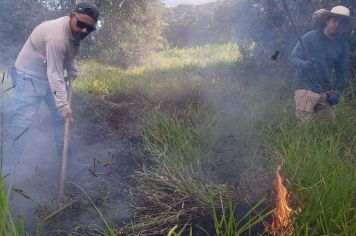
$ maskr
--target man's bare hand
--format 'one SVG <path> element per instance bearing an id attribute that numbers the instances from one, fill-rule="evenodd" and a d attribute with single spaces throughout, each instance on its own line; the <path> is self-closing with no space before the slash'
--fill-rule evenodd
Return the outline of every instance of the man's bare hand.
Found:
<path id="1" fill-rule="evenodd" d="M 60 111 L 61 115 L 64 119 L 67 119 L 72 120 L 72 111 L 70 107 L 67 107 Z"/>
<path id="2" fill-rule="evenodd" d="M 71 69 L 67 69 L 67 75 L 68 79 L 75 80 L 77 77 L 77 70 L 73 68 L 69 68 Z"/>

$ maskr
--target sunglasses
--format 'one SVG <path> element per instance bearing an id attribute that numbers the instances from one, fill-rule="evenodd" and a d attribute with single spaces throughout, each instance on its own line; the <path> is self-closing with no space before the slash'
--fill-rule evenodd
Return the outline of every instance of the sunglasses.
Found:
<path id="1" fill-rule="evenodd" d="M 79 19 L 75 14 L 76 20 L 77 18 L 76 26 L 81 29 L 82 29 L 86 28 L 89 33 L 90 33 L 96 30 L 96 27 L 85 23 L 79 20 Z"/>

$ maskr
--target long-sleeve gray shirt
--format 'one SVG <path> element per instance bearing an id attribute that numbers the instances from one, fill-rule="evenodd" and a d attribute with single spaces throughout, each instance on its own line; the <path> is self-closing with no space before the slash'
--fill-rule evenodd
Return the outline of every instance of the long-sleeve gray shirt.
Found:
<path id="1" fill-rule="evenodd" d="M 340 92 L 345 88 L 349 66 L 349 48 L 347 43 L 341 35 L 333 39 L 327 37 L 322 30 L 316 30 L 306 33 L 302 38 L 302 40 L 306 49 L 309 53 L 311 57 L 315 59 L 318 63 L 318 72 L 314 69 L 306 70 L 300 68 L 300 62 L 308 59 L 305 52 L 298 41 L 291 55 L 291 61 L 297 67 L 296 77 L 294 83 L 294 89 L 308 89 L 317 92 L 324 92 L 330 90 L 337 90 Z M 335 80 L 333 80 L 333 72 L 335 72 Z"/>
<path id="2" fill-rule="evenodd" d="M 19 73 L 37 79 L 48 79 L 51 91 L 54 97 L 57 108 L 61 110 L 69 106 L 67 99 L 67 93 L 64 78 L 64 69 L 74 68 L 74 60 L 79 48 L 79 41 L 75 39 L 70 27 L 70 19 L 68 15 L 57 19 L 43 22 L 35 28 L 27 40 L 19 54 L 15 63 L 15 67 Z"/>

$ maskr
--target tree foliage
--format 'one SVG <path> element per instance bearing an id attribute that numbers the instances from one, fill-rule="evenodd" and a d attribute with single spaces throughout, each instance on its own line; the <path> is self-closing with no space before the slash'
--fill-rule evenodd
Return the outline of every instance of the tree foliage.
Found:
<path id="1" fill-rule="evenodd" d="M 218 41 L 237 40 L 246 59 L 252 62 L 260 61 L 264 58 L 269 59 L 274 52 L 279 51 L 280 55 L 287 57 L 297 41 L 297 37 L 302 35 L 308 31 L 316 28 L 312 21 L 312 13 L 316 10 L 322 8 L 329 9 L 333 6 L 338 5 L 343 5 L 349 7 L 354 12 L 356 8 L 356 2 L 352 0 L 294 0 L 296 1 L 286 0 L 288 7 L 298 31 L 298 35 L 294 31 L 290 21 L 282 4 L 282 0 L 257 0 L 253 1 L 247 0 L 226 0 L 222 6 L 216 10 L 214 31 Z"/>
<path id="2" fill-rule="evenodd" d="M 95 2 L 100 10 L 99 29 L 83 44 L 82 57 L 99 60 L 104 63 L 107 63 L 125 68 L 134 65 L 138 65 L 144 63 L 148 55 L 165 44 L 164 38 L 162 36 L 162 29 L 164 25 L 163 16 L 164 7 L 159 0 L 142 0 L 138 1 L 124 0 L 96 0 Z M 52 0 L 48 3 L 63 15 L 73 9 L 76 0 Z"/>
<path id="3" fill-rule="evenodd" d="M 214 36 L 211 32 L 211 26 L 213 25 L 215 9 L 221 4 L 213 2 L 213 3 L 202 5 L 193 6 L 195 5 L 180 5 L 174 8 L 170 8 L 165 14 L 165 18 L 168 24 L 164 31 L 165 36 L 170 46 L 175 47 L 183 48 L 184 47 L 193 47 L 210 43 L 214 43 Z"/>
<path id="4" fill-rule="evenodd" d="M 1 21 L 0 33 L 1 47 L 7 47 L 11 44 L 17 43 L 21 43 L 25 41 L 27 37 L 36 25 L 40 23 L 43 19 L 47 18 L 50 13 L 49 10 L 38 1 L 34 0 L 30 1 L 26 0 L 0 0 L 0 23 Z"/>
<path id="5" fill-rule="evenodd" d="M 162 36 L 162 29 L 164 25 L 163 16 L 164 7 L 159 0 L 143 0 L 139 1 L 117 0 L 103 0 L 98 2 L 99 7 L 102 15 L 98 32 L 94 35 L 95 39 L 95 44 L 86 51 L 88 55 L 96 55 L 96 58 L 106 63 L 127 67 L 144 63 L 147 56 L 155 50 L 164 46 L 165 42 Z"/>
<path id="6" fill-rule="evenodd" d="M 98 30 L 85 40 L 81 56 L 98 60 L 102 62 L 124 67 L 143 63 L 145 58 L 154 50 L 165 45 L 165 42 L 161 32 L 164 25 L 163 16 L 163 6 L 159 0 L 142 0 L 138 1 L 124 0 L 96 0 L 95 2 L 98 6 L 100 10 L 100 18 L 98 24 Z M 1 5 L 0 10 L 0 19 L 2 23 L 0 30 L 0 40 L 2 40 L 2 47 L 15 46 L 21 47 L 34 27 L 43 21 L 68 14 L 76 4 L 77 0 L 0 0 Z"/>

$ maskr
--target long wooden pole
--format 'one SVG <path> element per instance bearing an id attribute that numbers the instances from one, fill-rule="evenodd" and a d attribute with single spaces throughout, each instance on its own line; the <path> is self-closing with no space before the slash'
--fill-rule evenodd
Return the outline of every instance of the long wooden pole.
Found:
<path id="1" fill-rule="evenodd" d="M 59 196 L 60 200 L 64 200 L 64 191 L 66 174 L 67 164 L 68 154 L 69 134 L 70 122 L 70 118 L 66 118 L 65 122 L 64 135 L 63 153 L 62 160 L 62 166 L 61 170 L 60 183 Z M 72 95 L 72 80 L 69 76 L 68 96 L 68 101 L 69 105 L 71 105 Z"/>
<path id="2" fill-rule="evenodd" d="M 298 41 L 299 42 L 302 49 L 305 53 L 308 60 L 311 60 L 312 58 L 309 52 L 306 48 L 302 40 L 297 28 L 291 15 L 287 4 L 286 1 L 287 0 L 282 0 L 283 7 L 288 17 L 290 22 L 293 29 L 296 34 Z"/>
<path id="3" fill-rule="evenodd" d="M 0 146 L 1 144 L 0 151 L 0 177 L 1 177 L 3 169 L 3 158 L 4 150 L 3 152 L 4 138 L 4 88 L 3 90 L 4 85 L 5 73 L 4 71 L 1 82 L 1 141 Z"/>
<path id="4" fill-rule="evenodd" d="M 313 59 L 302 40 L 297 28 L 291 15 L 287 4 L 286 0 L 282 0 L 283 7 L 288 17 L 292 27 L 297 37 L 298 41 L 308 60 L 312 60 Z M 318 67 L 319 70 L 316 70 L 318 79 L 319 79 L 320 84 L 326 92 L 328 90 L 322 80 L 322 76 L 326 77 L 324 78 L 328 78 L 328 77 L 325 71 L 321 66 L 320 62 L 317 61 Z"/>

